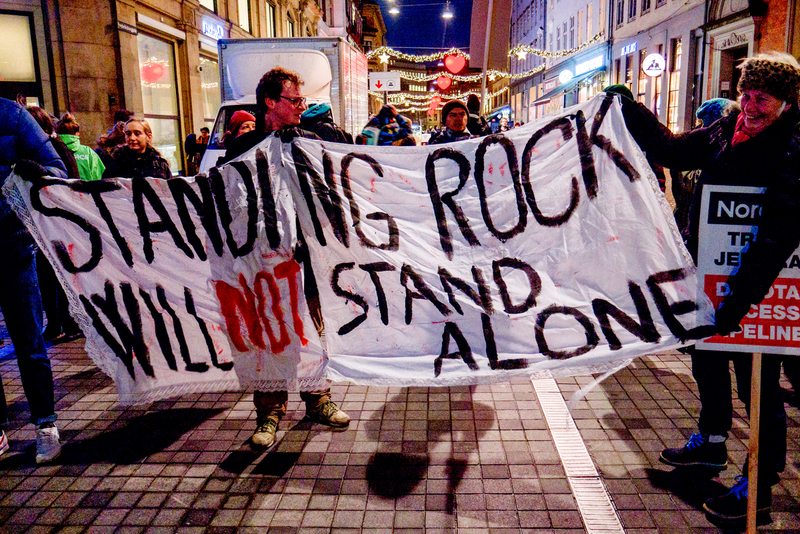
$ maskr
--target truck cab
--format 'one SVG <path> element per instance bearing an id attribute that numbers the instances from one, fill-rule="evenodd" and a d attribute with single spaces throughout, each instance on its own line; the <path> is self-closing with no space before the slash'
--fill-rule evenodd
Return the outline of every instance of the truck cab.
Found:
<path id="1" fill-rule="evenodd" d="M 298 73 L 303 81 L 301 91 L 309 103 L 327 102 L 331 105 L 335 123 L 351 133 L 358 132 L 368 120 L 367 71 L 367 57 L 356 47 L 340 37 L 310 37 L 306 38 L 235 39 L 218 40 L 221 96 L 222 103 L 215 121 L 208 147 L 201 162 L 199 172 L 204 173 L 217 164 L 218 159 L 225 153 L 224 136 L 228 129 L 230 118 L 236 110 L 243 109 L 255 115 L 255 89 L 262 75 L 278 65 Z"/>

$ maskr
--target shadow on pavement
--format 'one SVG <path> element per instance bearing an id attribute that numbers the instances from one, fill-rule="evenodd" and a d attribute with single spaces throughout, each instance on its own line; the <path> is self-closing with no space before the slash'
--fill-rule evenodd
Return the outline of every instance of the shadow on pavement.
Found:
<path id="1" fill-rule="evenodd" d="M 408 495 L 425 479 L 431 457 L 426 452 L 406 453 L 387 453 L 377 452 L 371 457 L 366 474 L 370 491 L 385 497 L 396 498 Z M 451 434 L 453 438 L 447 440 L 461 445 L 457 457 L 452 447 L 447 461 L 448 493 L 446 512 L 452 515 L 455 511 L 455 493 L 467 468 L 467 462 L 461 457 L 477 451 L 477 444 L 495 418 L 493 407 L 483 404 L 470 401 L 451 401 L 458 409 L 472 412 L 491 413 L 493 418 L 482 420 L 482 428 L 475 431 L 474 438 L 461 436 L 461 431 L 452 429 L 449 421 L 434 419 L 427 419 L 427 441 L 421 442 L 427 450 L 429 443 L 437 443 L 444 434 Z M 380 440 L 382 414 L 389 411 L 388 407 L 407 403 L 405 395 L 398 395 L 387 402 L 365 425 L 368 437 L 376 442 Z M 470 393 L 474 392 L 474 387 L 470 387 Z"/>
<path id="2" fill-rule="evenodd" d="M 119 427 L 100 431 L 96 436 L 84 439 L 68 441 L 64 446 L 59 463 L 64 465 L 77 464 L 90 464 L 102 462 L 126 465 L 140 462 L 150 455 L 164 451 L 184 434 L 209 418 L 223 411 L 223 408 L 210 409 L 185 408 L 151 412 L 122 421 Z"/>

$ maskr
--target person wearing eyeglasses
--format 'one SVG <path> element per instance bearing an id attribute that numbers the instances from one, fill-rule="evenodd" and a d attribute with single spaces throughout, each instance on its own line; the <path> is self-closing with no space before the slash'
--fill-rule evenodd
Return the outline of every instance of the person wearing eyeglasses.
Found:
<path id="1" fill-rule="evenodd" d="M 299 129 L 301 115 L 307 109 L 306 100 L 300 92 L 303 81 L 297 73 L 277 66 L 264 74 L 256 87 L 256 129 L 231 140 L 231 145 L 226 151 L 224 162 L 230 161 L 243 154 L 274 133 L 282 138 L 298 136 L 320 140 L 319 135 Z M 260 391 L 256 390 L 253 399 L 256 409 L 256 429 L 251 438 L 252 446 L 265 449 L 275 445 L 278 424 L 287 411 L 288 391 Z M 300 396 L 306 406 L 306 415 L 309 420 L 335 428 L 343 428 L 349 425 L 350 417 L 331 400 L 330 387 L 314 391 L 301 391 Z M 301 235 L 300 242 L 295 253 L 295 259 L 304 265 L 304 288 L 310 312 L 319 330 L 323 330 L 318 294 Z"/>

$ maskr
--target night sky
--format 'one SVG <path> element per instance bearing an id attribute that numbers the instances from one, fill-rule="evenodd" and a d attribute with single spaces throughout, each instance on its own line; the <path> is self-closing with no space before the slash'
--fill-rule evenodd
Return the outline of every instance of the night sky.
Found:
<path id="1" fill-rule="evenodd" d="M 468 52 L 472 0 L 450 0 L 450 6 L 455 16 L 447 22 L 440 17 L 445 4 L 443 0 L 377 0 L 380 6 L 387 28 L 387 41 L 389 46 L 405 53 L 414 54 L 428 54 L 441 49 L 456 47 Z M 387 10 L 395 3 L 401 10 L 400 15 L 390 15 Z"/>

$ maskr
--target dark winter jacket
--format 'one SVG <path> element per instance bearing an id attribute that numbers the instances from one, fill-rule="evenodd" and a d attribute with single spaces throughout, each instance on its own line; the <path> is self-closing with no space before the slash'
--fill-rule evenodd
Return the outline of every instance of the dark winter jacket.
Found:
<path id="1" fill-rule="evenodd" d="M 0 187 L 4 184 L 12 169 L 13 165 L 23 159 L 33 161 L 44 167 L 51 177 L 67 178 L 66 169 L 48 137 L 35 120 L 22 106 L 8 99 L 0 98 Z M 0 194 L 0 243 L 5 244 L 19 236 L 28 236 L 22 224 L 13 212 L 4 196 Z"/>
<path id="2" fill-rule="evenodd" d="M 319 136 L 312 132 L 296 127 L 290 127 L 274 132 L 262 132 L 254 130 L 235 138 L 229 143 L 224 156 L 220 157 L 217 162 L 217 166 L 222 165 L 242 155 L 266 139 L 274 133 L 282 138 L 301 137 L 316 140 L 322 140 Z"/>
<path id="3" fill-rule="evenodd" d="M 157 150 L 152 147 L 148 146 L 144 153 L 140 153 L 133 151 L 126 146 L 122 146 L 115 149 L 111 155 L 111 161 L 106 167 L 103 177 L 107 178 L 120 177 L 130 178 L 143 177 L 150 177 L 168 179 L 172 177 L 172 174 L 168 162 L 161 156 Z"/>
<path id="4" fill-rule="evenodd" d="M 317 135 L 324 141 L 353 144 L 353 136 L 334 123 L 331 107 L 327 104 L 317 104 L 305 112 L 301 117 L 301 128 Z"/>
<path id="5" fill-rule="evenodd" d="M 470 112 L 467 127 L 470 133 L 476 136 L 484 136 L 492 134 L 491 128 L 488 124 L 485 118 L 477 114 L 471 113 Z"/>
<path id="6" fill-rule="evenodd" d="M 441 144 L 467 140 L 476 136 L 472 135 L 468 129 L 461 132 L 456 132 L 445 127 L 444 129 L 432 135 L 428 142 L 428 145 Z"/>
<path id="7" fill-rule="evenodd" d="M 411 121 L 399 113 L 393 117 L 385 116 L 379 113 L 370 119 L 362 132 L 365 135 L 374 133 L 377 138 L 376 144 L 380 146 L 385 146 L 392 145 L 406 137 L 413 136 L 413 130 Z"/>
<path id="8" fill-rule="evenodd" d="M 793 252 L 800 243 L 800 114 L 795 107 L 787 111 L 774 123 L 761 133 L 735 146 L 731 144 L 738 113 L 733 113 L 706 127 L 675 135 L 657 120 L 643 105 L 623 99 L 623 114 L 627 125 L 633 136 L 650 158 L 666 167 L 680 170 L 701 169 L 699 180 L 694 192 L 690 211 L 688 247 L 693 256 L 697 258 L 697 244 L 700 204 L 703 186 L 707 184 L 765 187 L 762 215 L 756 240 L 742 254 L 740 267 L 729 279 L 731 293 L 723 303 L 724 315 L 720 309 L 717 314 L 717 325 L 723 322 L 736 326 L 752 305 L 761 301 Z"/>

